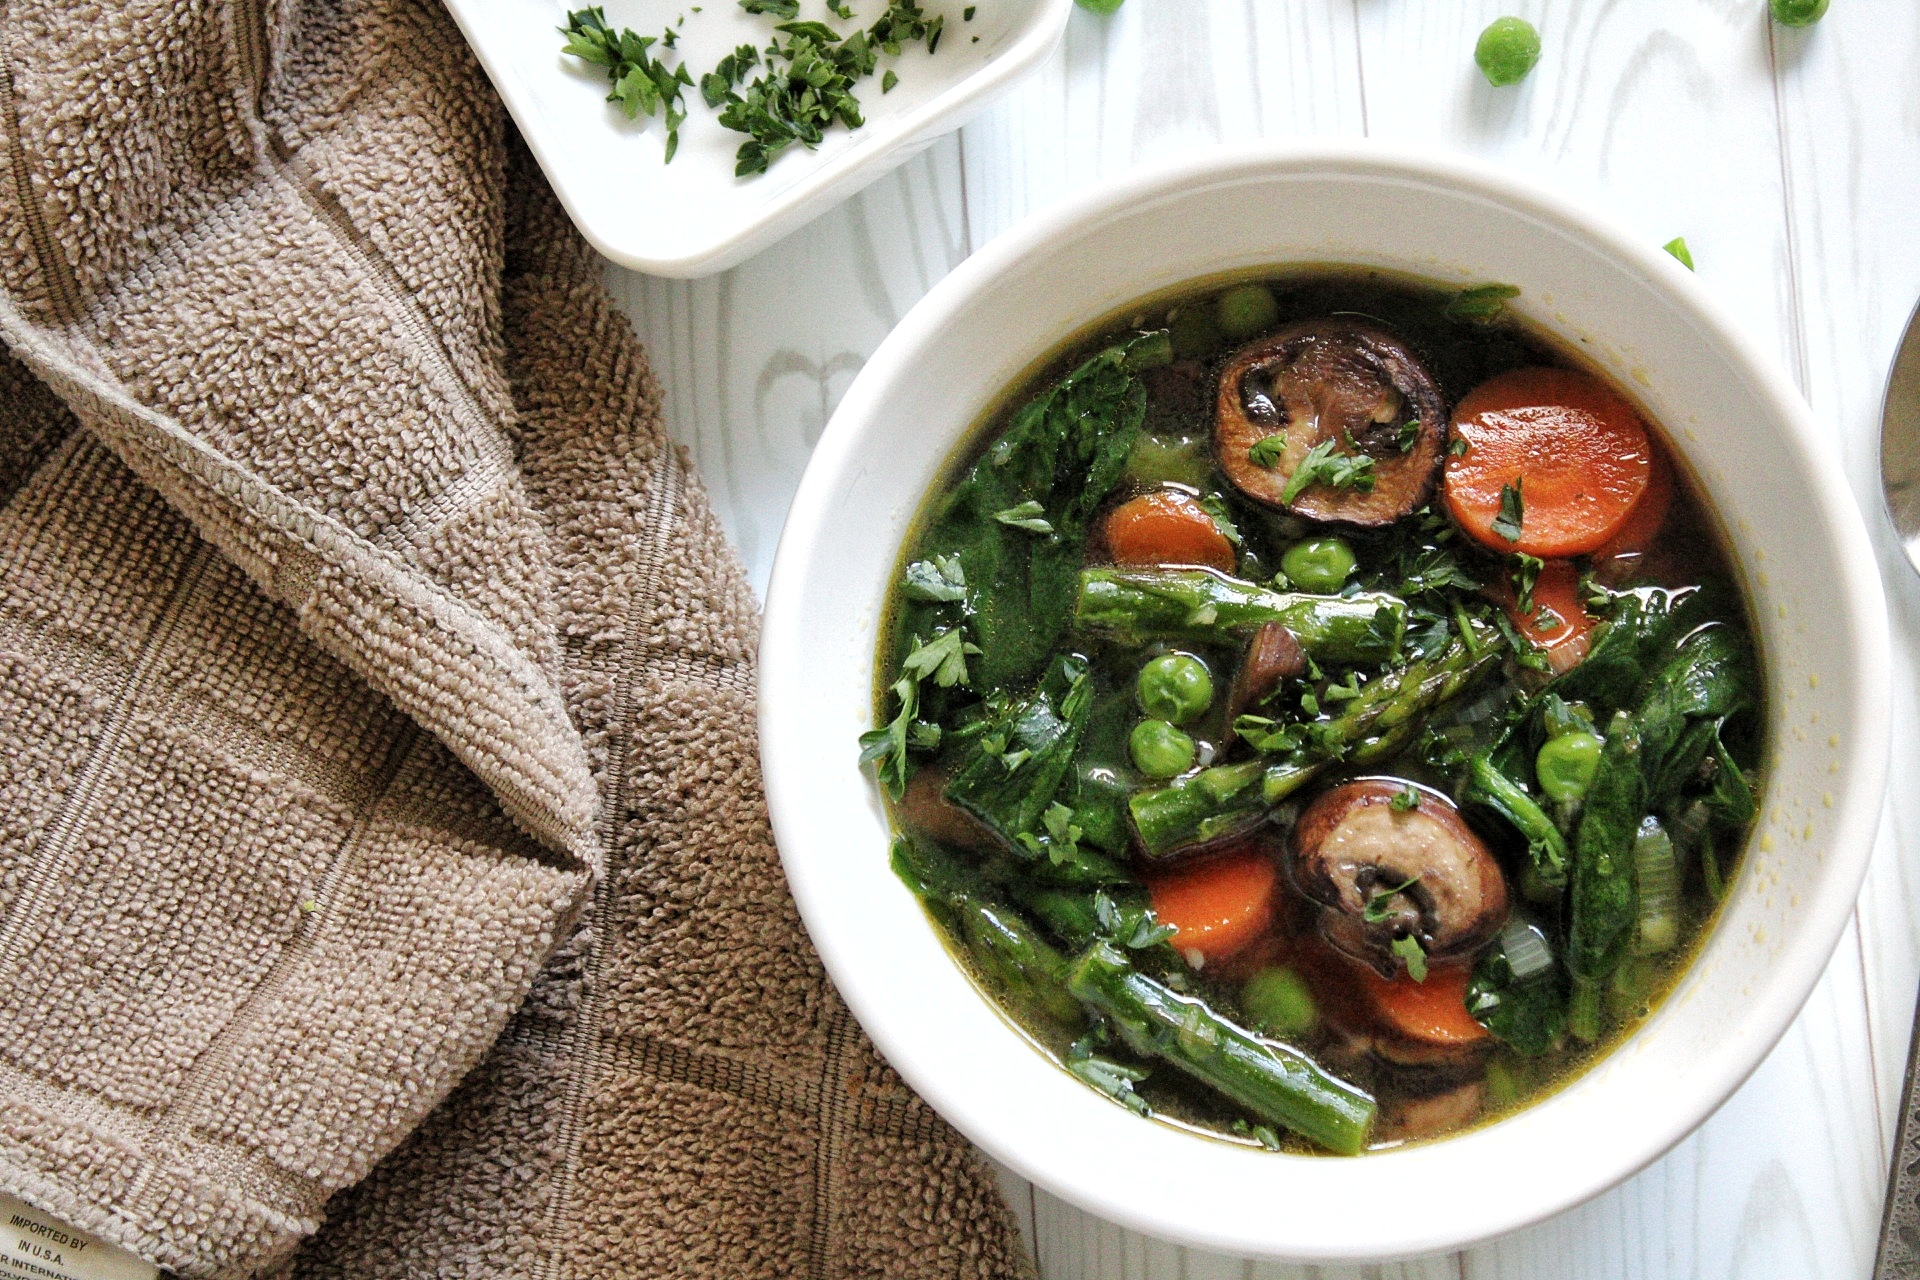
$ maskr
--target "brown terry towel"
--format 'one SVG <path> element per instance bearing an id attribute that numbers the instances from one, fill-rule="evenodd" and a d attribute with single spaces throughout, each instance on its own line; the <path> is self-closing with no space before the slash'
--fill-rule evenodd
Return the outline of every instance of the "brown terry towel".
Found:
<path id="1" fill-rule="evenodd" d="M 184 1275 L 583 1277 L 993 1276 L 1027 1268 L 981 1163 L 875 1056 L 826 983 L 785 893 L 766 829 L 752 735 L 752 604 L 695 483 L 659 430 L 659 394 L 631 337 L 445 14 L 420 0 L 156 0 L 117 8 L 68 0 L 12 0 L 0 46 L 0 534 L 0 1189 Z"/>

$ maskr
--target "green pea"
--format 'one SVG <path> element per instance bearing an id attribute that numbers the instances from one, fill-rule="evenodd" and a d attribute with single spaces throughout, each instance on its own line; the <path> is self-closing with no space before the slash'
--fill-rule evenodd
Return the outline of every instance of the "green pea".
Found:
<path id="1" fill-rule="evenodd" d="M 1602 739 L 1590 732 L 1574 731 L 1551 738 L 1536 753 L 1535 768 L 1542 792 L 1557 804 L 1571 804 L 1583 798 L 1597 770 L 1603 747 Z"/>
<path id="2" fill-rule="evenodd" d="M 1829 0 L 1769 0 L 1773 18 L 1783 25 L 1794 27 L 1808 26 L 1820 20 L 1829 8 Z"/>
<path id="3" fill-rule="evenodd" d="M 1184 653 L 1168 653 L 1152 659 L 1142 667 L 1136 682 L 1136 694 L 1139 706 L 1149 717 L 1177 724 L 1187 723 L 1204 713 L 1211 704 L 1215 692 L 1208 667 L 1200 659 Z"/>
<path id="4" fill-rule="evenodd" d="M 1195 743 L 1189 735 L 1164 720 L 1146 719 L 1136 725 L 1129 738 L 1129 751 L 1133 762 L 1140 772 L 1152 778 L 1171 778 L 1183 773 L 1193 765 L 1196 755 Z"/>
<path id="5" fill-rule="evenodd" d="M 1316 537 L 1297 542 L 1287 549 L 1281 560 L 1281 569 L 1292 584 L 1310 592 L 1333 593 L 1342 588 L 1356 567 L 1356 557 L 1346 540 L 1336 537 Z"/>
<path id="6" fill-rule="evenodd" d="M 1181 307 L 1169 317 L 1168 328 L 1175 360 L 1209 357 L 1221 347 L 1223 339 L 1214 317 L 1213 309 L 1203 305 L 1194 304 Z"/>
<path id="7" fill-rule="evenodd" d="M 1319 1024 L 1317 1006 L 1309 985 L 1295 970 L 1283 966 L 1274 966 L 1257 971 L 1242 987 L 1239 999 L 1242 1012 L 1255 1029 L 1264 1033 L 1281 1036 L 1301 1035 L 1311 1031 Z"/>
<path id="8" fill-rule="evenodd" d="M 1271 291 L 1263 284 L 1249 283 L 1230 288 L 1218 296 L 1215 305 L 1215 319 L 1220 333 L 1230 340 L 1240 340 L 1253 337 L 1273 327 L 1279 319 L 1279 306 Z"/>
<path id="9" fill-rule="evenodd" d="M 1535 27 L 1524 19 L 1509 16 L 1496 19 L 1483 30 L 1475 46 L 1475 61 L 1491 85 L 1498 87 L 1514 84 L 1525 78 L 1538 62 L 1541 52 L 1540 37 Z"/>

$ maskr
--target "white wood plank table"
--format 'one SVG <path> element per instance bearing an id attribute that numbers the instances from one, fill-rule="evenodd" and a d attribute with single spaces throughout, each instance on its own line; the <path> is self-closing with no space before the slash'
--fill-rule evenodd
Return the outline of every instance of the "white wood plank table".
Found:
<path id="1" fill-rule="evenodd" d="M 962 131 L 737 270 L 698 282 L 668 282 L 608 268 L 668 390 L 668 426 L 696 458 L 721 517 L 763 590 L 780 524 L 810 449 L 859 366 L 915 300 L 973 250 L 1026 213 L 1127 167 L 1219 140 L 1367 135 L 1491 157 L 1590 202 L 1657 244 L 1685 234 L 1703 280 L 1798 381 L 1831 438 L 1830 464 L 1844 472 L 1871 518 L 1894 616 L 1897 663 L 1893 792 L 1856 917 L 1807 1007 L 1757 1074 L 1701 1130 L 1636 1178 L 1585 1206 L 1483 1247 L 1364 1273 L 1533 1280 L 1865 1277 L 1871 1269 L 1920 962 L 1920 797 L 1914 778 L 1920 593 L 1879 513 L 1874 464 L 1882 381 L 1920 284 L 1920 0 L 1838 0 L 1818 27 L 1790 32 L 1767 21 L 1764 0 L 1130 0 L 1113 19 L 1077 12 L 1063 47 L 1043 70 Z M 1047 1280 L 1342 1276 L 1363 1270 L 1244 1263 L 1144 1238 L 1093 1218 L 1010 1176 L 1005 1183 Z M 1489 89 L 1470 62 L 1476 33 L 1501 12 L 1534 20 L 1547 46 L 1540 67 L 1517 89 Z"/>

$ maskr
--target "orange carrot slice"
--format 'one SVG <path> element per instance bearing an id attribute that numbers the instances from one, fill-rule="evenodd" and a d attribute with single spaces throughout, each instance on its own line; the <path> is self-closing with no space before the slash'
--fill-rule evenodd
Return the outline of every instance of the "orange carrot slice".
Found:
<path id="1" fill-rule="evenodd" d="M 1445 467 L 1444 496 L 1450 515 L 1465 532 L 1484 545 L 1500 552 L 1524 552 L 1549 559 L 1593 552 L 1621 529 L 1650 482 L 1653 447 L 1646 427 L 1632 406 L 1589 374 L 1563 368 L 1527 367 L 1496 376 L 1467 394 L 1456 408 L 1453 423 L 1456 443 Z"/>
<path id="2" fill-rule="evenodd" d="M 1554 674 L 1560 674 L 1578 664 L 1589 652 L 1595 620 L 1586 612 L 1580 591 L 1578 570 L 1571 560 L 1547 560 L 1539 571 L 1531 593 L 1532 612 L 1522 612 L 1509 573 L 1502 573 L 1486 591 L 1503 609 L 1522 635 L 1544 650 Z"/>
<path id="3" fill-rule="evenodd" d="M 1382 1024 L 1402 1036 L 1432 1044 L 1466 1044 L 1486 1039 L 1488 1032 L 1468 1011 L 1465 1004 L 1471 969 L 1464 964 L 1431 968 L 1422 982 L 1405 975 L 1386 980 L 1370 969 L 1356 966 L 1367 1002 Z"/>
<path id="4" fill-rule="evenodd" d="M 1106 519 L 1104 530 L 1107 549 L 1114 562 L 1121 565 L 1180 565 L 1208 567 L 1231 573 L 1236 564 L 1235 548 L 1198 500 L 1177 490 L 1161 489 L 1129 499 L 1115 507 Z"/>
<path id="5" fill-rule="evenodd" d="M 1170 944 L 1183 951 L 1198 951 L 1207 962 L 1226 958 L 1253 942 L 1266 930 L 1273 916 L 1279 877 L 1274 862 L 1257 850 L 1245 849 L 1213 857 L 1153 878 L 1148 884 L 1152 907 L 1159 923 L 1175 928 Z"/>

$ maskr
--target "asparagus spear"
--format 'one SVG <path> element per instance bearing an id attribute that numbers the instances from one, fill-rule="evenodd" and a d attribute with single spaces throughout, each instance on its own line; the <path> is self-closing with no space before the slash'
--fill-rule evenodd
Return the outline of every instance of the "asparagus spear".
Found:
<path id="1" fill-rule="evenodd" d="M 1586 798 L 1573 848 L 1567 963 L 1574 982 L 1568 1029 L 1579 1039 L 1590 1042 L 1599 1037 L 1605 985 L 1626 953 L 1637 920 L 1632 845 L 1646 809 L 1646 783 L 1643 775 L 1641 735 L 1629 712 L 1618 712 L 1609 726 L 1600 762 Z"/>
<path id="2" fill-rule="evenodd" d="M 978 881 L 935 849 L 900 838 L 894 848 L 894 870 L 967 947 L 978 963 L 1029 1006 L 1056 1015 L 1071 1006 L 1080 1017 L 1090 1012 L 1105 1018 L 1134 1052 L 1160 1060 L 1238 1102 L 1262 1123 L 1282 1125 L 1339 1154 L 1354 1154 L 1363 1148 L 1377 1107 L 1370 1095 L 1326 1072 L 1304 1056 L 1256 1037 L 1205 1004 L 1137 971 L 1115 946 L 1098 939 L 1071 963 L 1018 912 L 995 901 Z"/>
<path id="3" fill-rule="evenodd" d="M 1134 969 L 1116 947 L 1097 941 L 1074 962 L 1068 977 L 1068 988 L 1087 1005 L 1105 1016 L 1133 1051 L 1163 1060 L 1236 1101 L 1267 1122 L 1281 1124 L 1338 1154 L 1357 1154 L 1364 1146 L 1377 1107 L 1367 1093 L 1325 1072 L 1306 1057 L 1267 1042 L 1224 1019 L 1198 999 L 1181 995 Z"/>
<path id="4" fill-rule="evenodd" d="M 1387 757 L 1404 746 L 1428 712 L 1462 692 L 1480 675 L 1496 667 L 1504 651 L 1494 626 L 1468 617 L 1466 634 L 1457 634 L 1438 652 L 1373 680 L 1333 716 L 1310 724 L 1308 744 L 1264 765 L 1259 761 L 1208 769 L 1164 787 L 1136 793 L 1129 805 L 1144 852 L 1152 858 L 1218 833 L 1287 797 L 1335 762 L 1366 763 Z M 1250 788 L 1256 773 L 1262 781 L 1257 796 Z"/>
<path id="5" fill-rule="evenodd" d="M 1203 570 L 1145 570 L 1090 568 L 1082 570 L 1074 616 L 1075 628 L 1110 634 L 1128 645 L 1160 638 L 1229 645 L 1266 623 L 1279 622 L 1291 630 L 1304 650 L 1318 659 L 1337 662 L 1385 662 L 1397 656 L 1405 633 L 1407 606 L 1400 597 L 1378 592 L 1341 596 L 1278 592 Z"/>

